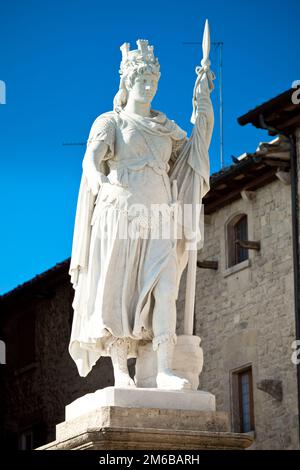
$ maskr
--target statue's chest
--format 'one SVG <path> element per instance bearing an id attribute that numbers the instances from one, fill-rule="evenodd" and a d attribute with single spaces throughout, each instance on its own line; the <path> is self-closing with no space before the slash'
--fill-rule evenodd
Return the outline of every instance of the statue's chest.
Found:
<path id="1" fill-rule="evenodd" d="M 116 141 L 116 147 L 115 149 L 119 159 L 125 159 L 129 158 L 130 160 L 135 157 L 139 159 L 147 156 L 167 162 L 171 156 L 172 144 L 171 138 L 167 136 L 153 135 L 140 129 L 128 123 L 127 125 L 117 130 Z"/>

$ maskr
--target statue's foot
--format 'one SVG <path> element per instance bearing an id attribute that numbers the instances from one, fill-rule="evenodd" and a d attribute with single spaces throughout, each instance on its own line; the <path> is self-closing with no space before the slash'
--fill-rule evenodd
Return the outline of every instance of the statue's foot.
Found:
<path id="1" fill-rule="evenodd" d="M 118 375 L 115 379 L 115 384 L 114 386 L 118 388 L 136 388 L 136 385 L 134 381 L 129 375 L 125 374 L 118 374 Z"/>
<path id="2" fill-rule="evenodd" d="M 171 370 L 167 369 L 167 370 L 158 373 L 156 379 L 157 387 L 158 389 L 171 390 L 190 390 L 191 388 L 191 384 L 187 379 L 183 378 L 180 377 L 174 374 Z"/>

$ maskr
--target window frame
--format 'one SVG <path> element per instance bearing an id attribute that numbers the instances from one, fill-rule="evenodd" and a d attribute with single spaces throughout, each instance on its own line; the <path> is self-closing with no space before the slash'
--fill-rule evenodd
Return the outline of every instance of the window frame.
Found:
<path id="1" fill-rule="evenodd" d="M 253 376 L 253 370 L 252 365 L 248 365 L 241 368 L 235 370 L 231 372 L 232 384 L 232 408 L 233 428 L 235 432 L 244 433 L 251 432 L 255 431 L 255 424 L 254 401 Z M 250 429 L 246 431 L 244 427 L 243 410 L 242 387 L 241 383 L 243 374 L 248 374 L 249 386 L 249 413 Z"/>
<path id="2" fill-rule="evenodd" d="M 29 429 L 24 430 L 19 434 L 18 439 L 18 450 L 33 450 L 34 446 L 34 442 L 33 429 L 31 428 L 27 428 Z M 28 447 L 28 440 L 30 440 L 30 444 Z"/>
<path id="3" fill-rule="evenodd" d="M 242 212 L 235 215 L 227 222 L 226 227 L 226 239 L 227 257 L 226 268 L 229 269 L 240 264 L 245 262 L 245 261 L 249 260 L 249 250 L 244 248 L 239 247 L 236 243 L 237 238 L 236 237 L 236 229 L 243 219 L 247 220 L 246 221 L 246 231 L 245 240 L 247 240 L 249 231 L 248 222 L 249 218 L 247 213 Z M 245 250 L 245 256 L 243 259 L 239 259 L 239 250 Z M 244 238 L 240 238 L 241 240 Z"/>

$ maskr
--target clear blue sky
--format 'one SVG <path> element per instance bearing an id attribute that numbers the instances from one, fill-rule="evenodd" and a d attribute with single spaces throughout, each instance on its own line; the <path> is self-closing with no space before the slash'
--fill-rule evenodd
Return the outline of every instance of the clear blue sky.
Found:
<path id="1" fill-rule="evenodd" d="M 62 145 L 67 142 L 85 142 L 91 124 L 96 116 L 112 108 L 112 100 L 119 83 L 118 70 L 120 59 L 119 46 L 126 41 L 135 46 L 135 39 L 146 38 L 153 44 L 161 65 L 162 76 L 153 107 L 164 112 L 190 133 L 191 95 L 195 77 L 194 69 L 201 59 L 201 45 L 184 43 L 201 41 L 205 18 L 209 18 L 212 41 L 223 41 L 224 129 L 225 163 L 231 165 L 231 156 L 255 150 L 258 142 L 267 139 L 267 134 L 247 126 L 243 128 L 237 124 L 236 118 L 257 105 L 289 88 L 293 80 L 300 79 L 299 50 L 299 0 L 248 0 L 244 1 L 160 0 L 143 1 L 57 0 L 50 1 L 26 0 L 1 0 L 0 15 L 0 79 L 7 83 L 7 105 L 0 105 L 0 146 L 1 166 L 0 181 L 1 203 L 1 265 L 0 294 L 7 291 L 69 257 L 78 189 L 84 147 Z M 216 117 L 216 125 L 210 153 L 212 172 L 219 171 L 218 83 L 216 79 L 213 101 Z M 218 73 L 217 52 L 214 47 L 211 52 L 212 68 Z"/>

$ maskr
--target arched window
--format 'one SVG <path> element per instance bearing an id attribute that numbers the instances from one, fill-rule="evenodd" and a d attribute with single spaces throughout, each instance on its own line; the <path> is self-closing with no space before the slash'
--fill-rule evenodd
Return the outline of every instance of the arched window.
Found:
<path id="1" fill-rule="evenodd" d="M 232 219 L 229 223 L 227 227 L 228 253 L 228 268 L 248 259 L 248 249 L 241 246 L 240 241 L 248 241 L 248 229 L 247 214 L 239 214 Z"/>

